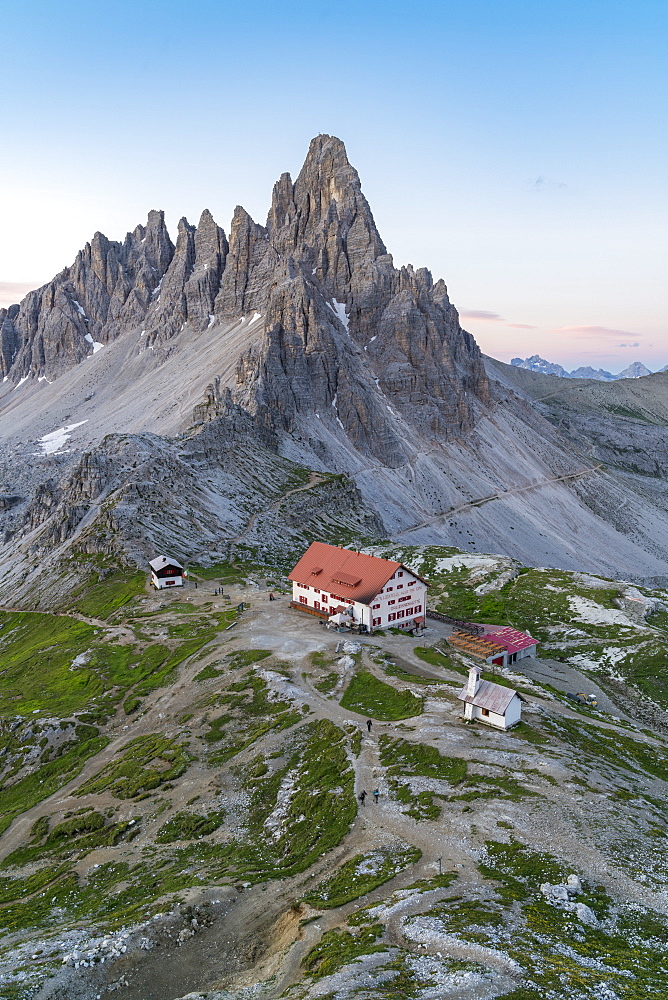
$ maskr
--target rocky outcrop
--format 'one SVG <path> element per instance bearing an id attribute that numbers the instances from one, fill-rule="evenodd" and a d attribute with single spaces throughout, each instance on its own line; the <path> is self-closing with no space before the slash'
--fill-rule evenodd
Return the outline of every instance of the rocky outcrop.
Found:
<path id="1" fill-rule="evenodd" d="M 214 321 L 213 309 L 229 247 L 224 232 L 215 222 L 208 210 L 203 212 L 198 227 L 191 226 L 185 218 L 181 219 L 178 226 L 178 236 L 174 255 L 164 276 L 153 294 L 155 298 L 145 321 L 148 343 L 162 343 L 170 339 L 188 324 L 193 332 L 200 332 Z"/>
<path id="2" fill-rule="evenodd" d="M 488 384 L 476 343 L 461 327 L 442 280 L 434 284 L 428 269 L 395 269 L 378 233 L 356 171 L 348 161 L 343 143 L 332 136 L 318 136 L 312 143 L 304 166 L 294 185 L 285 173 L 275 186 L 266 229 L 255 225 L 239 209 L 232 229 L 240 248 L 234 257 L 241 267 L 234 272 L 234 288 L 240 291 L 233 307 L 244 313 L 256 308 L 265 318 L 265 341 L 240 359 L 235 399 L 274 427 L 293 432 L 299 416 L 316 415 L 315 419 L 341 428 L 357 450 L 393 467 L 405 463 L 408 452 L 397 431 L 388 425 L 387 410 L 393 411 L 422 436 L 447 440 L 462 435 L 473 426 L 476 400 L 488 402 Z M 232 287 L 232 272 L 222 278 Z"/>
<path id="3" fill-rule="evenodd" d="M 60 273 L 48 284 L 28 294 L 19 307 L 12 307 L 3 325 L 11 321 L 11 330 L 3 331 L 2 373 L 17 381 L 30 375 L 52 379 L 93 352 L 95 343 L 104 344 L 122 333 L 139 325 L 147 313 L 152 297 L 171 261 L 174 249 L 165 225 L 163 212 L 149 212 L 147 227 L 139 226 L 120 243 L 113 242 L 98 232 L 78 255 L 73 265 Z"/>
<path id="4" fill-rule="evenodd" d="M 187 561 L 215 561 L 238 556 L 272 564 L 293 562 L 314 537 L 357 539 L 360 545 L 385 534 L 381 519 L 364 501 L 355 484 L 344 476 L 324 475 L 309 478 L 304 469 L 277 455 L 277 437 L 269 428 L 259 427 L 250 415 L 226 398 L 226 414 L 210 421 L 196 436 L 175 442 L 149 433 L 108 435 L 101 444 L 68 465 L 60 477 L 53 476 L 38 486 L 12 542 L 12 560 L 5 559 L 1 593 L 34 606 L 53 606 L 65 599 L 72 582 L 67 573 L 84 555 L 105 556 L 125 564 L 145 566 L 146 559 L 164 549 Z M 59 566 L 56 574 L 45 573 L 46 566 Z"/>
<path id="5" fill-rule="evenodd" d="M 175 248 L 169 238 L 162 213 L 150 212 L 147 227 L 137 227 L 120 245 L 98 233 L 66 271 L 0 316 L 0 359 L 2 374 L 16 382 L 30 374 L 51 378 L 126 331 L 142 329 L 143 347 L 166 344 L 187 329 L 189 337 L 219 322 L 262 318 L 265 332 L 239 358 L 236 386 L 219 386 L 213 370 L 210 393 L 194 414 L 201 421 L 226 412 L 227 389 L 232 389 L 231 402 L 244 407 L 264 427 L 293 435 L 301 421 L 311 423 L 315 450 L 326 448 L 317 429 L 346 440 L 355 450 L 392 467 L 406 463 L 410 452 L 404 439 L 416 436 L 448 440 L 464 435 L 474 425 L 476 402 L 488 402 L 488 388 L 477 345 L 462 328 L 443 281 L 434 283 L 427 269 L 396 268 L 380 237 L 356 170 L 350 165 L 342 141 L 323 134 L 313 140 L 296 182 L 284 173 L 275 186 L 266 226 L 258 225 L 241 206 L 235 210 L 229 241 L 207 210 L 196 228 L 181 218 Z M 404 425 L 401 430 L 388 424 L 388 411 Z"/>
<path id="6" fill-rule="evenodd" d="M 263 311 L 272 283 L 275 269 L 279 263 L 279 256 L 269 243 L 267 230 L 253 221 L 243 207 L 237 206 L 231 223 L 229 253 L 219 292 L 215 302 L 215 315 L 223 320 Z"/>

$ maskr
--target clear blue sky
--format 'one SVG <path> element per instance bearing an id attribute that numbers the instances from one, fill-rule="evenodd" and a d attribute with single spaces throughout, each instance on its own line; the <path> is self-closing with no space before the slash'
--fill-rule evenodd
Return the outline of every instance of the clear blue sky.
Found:
<path id="1" fill-rule="evenodd" d="M 484 350 L 503 359 L 536 351 L 567 366 L 593 363 L 618 370 L 637 358 L 656 368 L 668 363 L 666 312 L 667 4 L 656 0 L 533 0 L 460 0 L 262 2 L 118 0 L 113 4 L 5 0 L 2 9 L 0 188 L 0 282 L 39 283 L 63 268 L 97 228 L 118 240 L 154 207 L 165 208 L 171 229 L 183 214 L 194 222 L 206 206 L 226 230 L 237 202 L 264 223 L 273 182 L 284 169 L 297 173 L 311 137 L 323 131 L 344 139 L 386 243 L 397 264 L 425 265 L 447 282 L 454 301 Z"/>

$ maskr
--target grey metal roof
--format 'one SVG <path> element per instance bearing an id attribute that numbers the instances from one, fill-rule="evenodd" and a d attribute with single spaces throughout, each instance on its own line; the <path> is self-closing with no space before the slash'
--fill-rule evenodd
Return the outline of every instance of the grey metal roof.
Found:
<path id="1" fill-rule="evenodd" d="M 157 572 L 161 569 L 171 566 L 183 569 L 182 565 L 176 560 L 170 557 L 164 555 L 160 555 L 149 561 L 149 564 L 152 569 Z"/>
<path id="2" fill-rule="evenodd" d="M 481 681 L 478 690 L 474 696 L 467 695 L 467 690 L 465 686 L 458 696 L 459 699 L 476 707 L 482 708 L 499 715 L 504 715 L 511 701 L 517 694 L 516 690 L 487 681 Z"/>

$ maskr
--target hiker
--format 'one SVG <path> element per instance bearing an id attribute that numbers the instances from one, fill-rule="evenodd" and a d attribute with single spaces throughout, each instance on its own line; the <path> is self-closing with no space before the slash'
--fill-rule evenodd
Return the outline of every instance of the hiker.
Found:
<path id="1" fill-rule="evenodd" d="M 366 805 L 365 804 L 365 799 L 367 794 L 365 790 L 363 790 L 359 793 L 358 798 L 362 806 Z"/>
<path id="2" fill-rule="evenodd" d="M 379 797 L 379 793 L 380 795 L 379 789 L 375 789 L 373 792 L 374 802 L 378 804 Z"/>
<path id="3" fill-rule="evenodd" d="M 270 592 L 269 597 L 269 601 L 274 601 L 275 599 L 273 592 Z"/>
<path id="4" fill-rule="evenodd" d="M 367 729 L 369 734 L 370 734 L 372 727 L 372 720 L 370 719 L 369 718 L 366 722 Z"/>
<path id="5" fill-rule="evenodd" d="M 198 583 L 195 579 L 194 584 L 195 584 L 195 588 L 197 591 Z"/>

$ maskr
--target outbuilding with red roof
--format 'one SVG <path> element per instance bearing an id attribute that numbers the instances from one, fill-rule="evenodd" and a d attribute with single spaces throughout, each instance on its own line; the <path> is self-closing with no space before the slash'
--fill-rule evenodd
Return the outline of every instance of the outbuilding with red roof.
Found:
<path id="1" fill-rule="evenodd" d="M 425 618 L 427 583 L 400 562 L 384 559 L 365 553 L 319 542 L 313 542 L 287 577 L 293 584 L 292 606 L 324 618 L 336 613 L 346 612 L 358 624 L 366 626 L 370 632 L 377 628 L 392 626 L 410 629 L 416 626 L 416 618 Z"/>
<path id="2" fill-rule="evenodd" d="M 484 625 L 484 638 L 505 648 L 506 652 L 503 665 L 506 666 L 514 663 L 519 659 L 529 656 L 534 658 L 537 653 L 537 640 L 530 636 L 510 626 Z"/>

